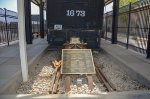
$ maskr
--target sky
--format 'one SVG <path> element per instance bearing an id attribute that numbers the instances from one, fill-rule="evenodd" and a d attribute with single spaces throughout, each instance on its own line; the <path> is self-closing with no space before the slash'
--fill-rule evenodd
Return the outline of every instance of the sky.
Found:
<path id="1" fill-rule="evenodd" d="M 5 8 L 9 10 L 17 12 L 17 0 L 0 0 L 0 8 Z M 31 13 L 34 14 L 39 14 L 39 6 L 38 8 L 35 4 L 31 3 Z"/>
<path id="2" fill-rule="evenodd" d="M 104 7 L 104 13 L 111 11 L 113 6 L 113 3 L 112 3 L 108 4 L 108 5 Z"/>

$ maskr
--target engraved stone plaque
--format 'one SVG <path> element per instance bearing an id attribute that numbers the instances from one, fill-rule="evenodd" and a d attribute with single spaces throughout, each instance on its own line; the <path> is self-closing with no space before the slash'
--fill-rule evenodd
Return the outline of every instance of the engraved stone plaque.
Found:
<path id="1" fill-rule="evenodd" d="M 62 60 L 61 73 L 64 74 L 95 74 L 95 67 L 94 65 L 93 58 L 92 54 L 91 49 L 63 49 L 62 52 Z"/>

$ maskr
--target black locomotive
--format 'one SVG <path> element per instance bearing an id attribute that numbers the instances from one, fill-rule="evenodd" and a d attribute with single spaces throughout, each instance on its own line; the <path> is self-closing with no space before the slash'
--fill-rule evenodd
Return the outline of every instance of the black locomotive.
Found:
<path id="1" fill-rule="evenodd" d="M 103 16 L 104 0 L 48 0 L 46 1 L 47 15 L 47 22 L 48 34 L 47 39 L 50 46 L 61 46 L 72 37 L 79 37 L 81 41 L 82 41 L 86 43 L 88 48 L 96 49 L 100 47 L 100 31 L 102 28 Z"/>

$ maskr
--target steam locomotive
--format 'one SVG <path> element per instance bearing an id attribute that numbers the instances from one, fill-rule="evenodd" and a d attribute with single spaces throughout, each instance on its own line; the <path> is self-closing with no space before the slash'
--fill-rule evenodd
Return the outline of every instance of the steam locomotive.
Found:
<path id="1" fill-rule="evenodd" d="M 104 0 L 47 0 L 46 3 L 46 9 L 47 25 L 48 31 L 47 40 L 50 46 L 63 46 L 64 43 L 70 40 L 71 37 L 79 37 L 81 41 L 86 43 L 87 44 L 87 48 L 96 49 L 100 48 L 100 38 L 101 32 L 100 32 L 102 28 L 103 16 Z"/>

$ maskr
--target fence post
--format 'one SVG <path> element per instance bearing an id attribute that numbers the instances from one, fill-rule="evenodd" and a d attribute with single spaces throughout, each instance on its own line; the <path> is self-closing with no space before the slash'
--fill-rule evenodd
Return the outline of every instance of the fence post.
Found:
<path id="1" fill-rule="evenodd" d="M 148 36 L 147 49 L 147 58 L 150 58 L 150 23 L 149 26 L 149 32 Z"/>
<path id="2" fill-rule="evenodd" d="M 36 21 L 37 25 L 36 24 L 37 29 L 37 33 L 40 33 L 40 30 L 39 23 L 40 22 Z"/>
<path id="3" fill-rule="evenodd" d="M 129 5 L 128 18 L 128 24 L 127 37 L 127 42 L 126 47 L 128 50 L 129 40 L 130 31 L 130 27 L 131 15 L 131 3 L 130 1 Z"/>
<path id="4" fill-rule="evenodd" d="M 32 21 L 32 32 L 35 33 L 34 26 L 34 21 Z"/>
<path id="5" fill-rule="evenodd" d="M 9 47 L 9 39 L 8 34 L 8 30 L 7 17 L 7 10 L 8 9 L 4 8 L 5 14 L 5 24 L 7 36 L 7 43 Z"/>

